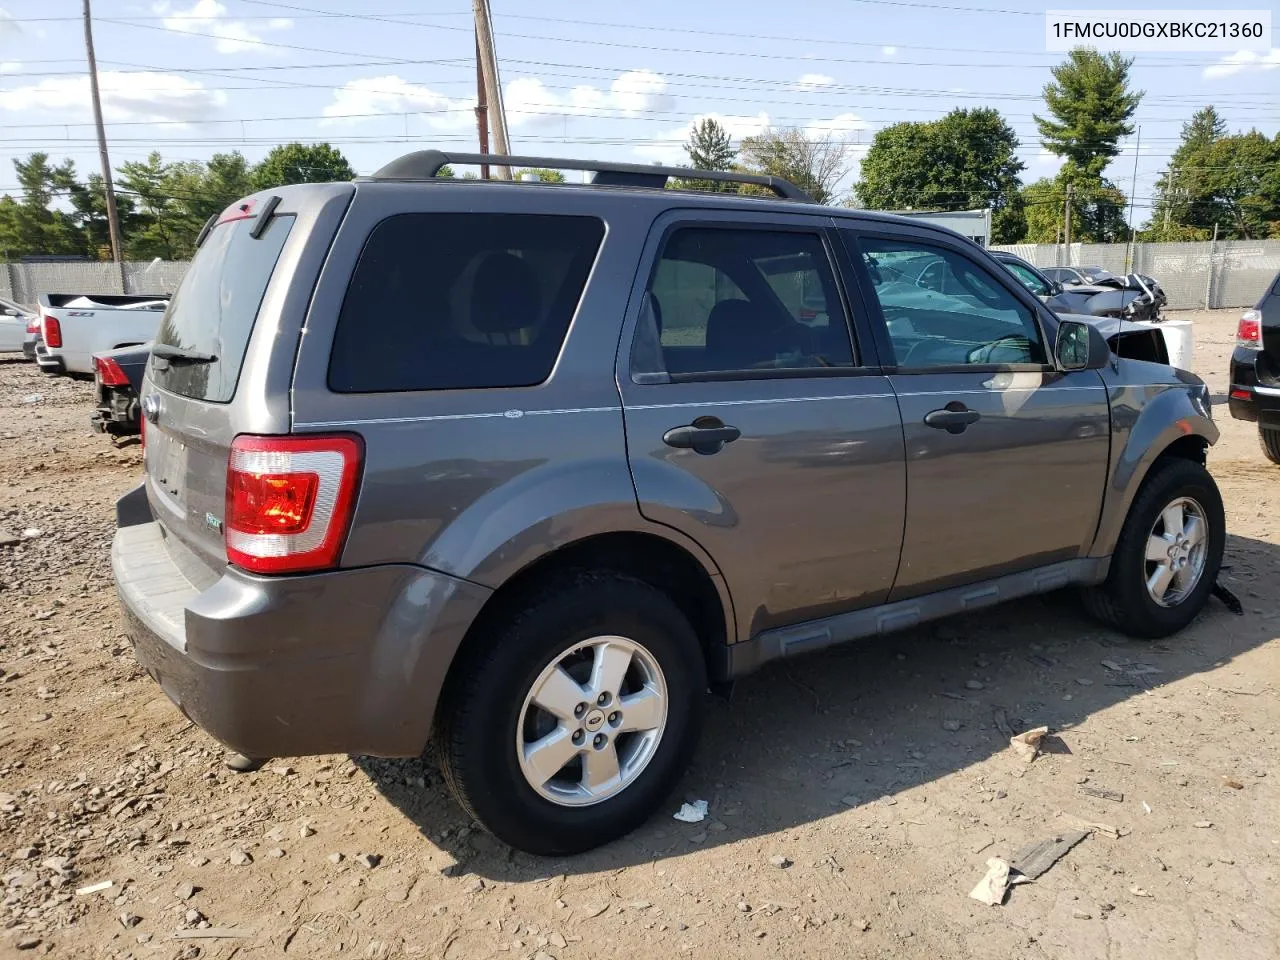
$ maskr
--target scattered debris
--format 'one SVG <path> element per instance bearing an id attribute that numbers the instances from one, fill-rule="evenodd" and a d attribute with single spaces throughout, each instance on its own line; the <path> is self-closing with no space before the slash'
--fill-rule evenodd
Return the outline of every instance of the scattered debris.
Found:
<path id="1" fill-rule="evenodd" d="M 187 901 L 191 899 L 199 889 L 193 884 L 189 882 L 183 882 L 174 891 L 175 896 L 180 900 Z"/>
<path id="2" fill-rule="evenodd" d="M 368 869 L 372 869 L 376 867 L 381 863 L 382 859 L 381 855 L 367 854 L 361 854 L 356 857 L 356 862 Z"/>
<path id="3" fill-rule="evenodd" d="M 980 853 L 993 845 L 995 841 L 989 837 L 978 841 L 971 847 L 971 853 L 976 854 Z"/>
<path id="4" fill-rule="evenodd" d="M 1104 799 L 1119 803 L 1124 801 L 1124 795 L 1122 792 L 1105 788 L 1088 785 L 1081 785 L 1080 792 L 1093 797 Z"/>
<path id="5" fill-rule="evenodd" d="M 793 862 L 790 858 L 783 855 L 776 855 L 769 858 L 769 863 L 776 868 L 781 869 L 785 869 L 791 867 Z"/>
<path id="6" fill-rule="evenodd" d="M 245 866 L 253 863 L 253 857 L 246 851 L 242 849 L 234 849 L 229 856 L 229 863 L 234 866 Z"/>
<path id="7" fill-rule="evenodd" d="M 1225 787 L 1236 790 L 1243 790 L 1244 786 L 1242 782 L 1231 777 L 1223 776 L 1223 783 Z"/>
<path id="8" fill-rule="evenodd" d="M 943 729 L 949 732 L 956 732 L 961 729 L 962 725 L 961 721 L 954 719 L 944 719 L 941 724 Z"/>
<path id="9" fill-rule="evenodd" d="M 125 929 L 130 929 L 136 926 L 141 922 L 142 917 L 127 911 L 122 913 L 118 916 L 118 920 Z"/>
<path id="10" fill-rule="evenodd" d="M 1134 886 L 1129 888 L 1130 893 L 1135 896 L 1145 898 L 1151 898 L 1153 895 L 1140 886 Z"/>
<path id="11" fill-rule="evenodd" d="M 247 939 L 253 936 L 252 931 L 244 931 L 233 928 L 221 927 L 209 927 L 204 929 L 184 930 L 178 931 L 173 934 L 173 939 Z"/>
<path id="12" fill-rule="evenodd" d="M 96 883 L 81 887 L 76 890 L 76 894 L 80 896 L 86 896 L 112 888 L 114 884 L 112 880 L 108 879 Z"/>
<path id="13" fill-rule="evenodd" d="M 673 815 L 673 819 L 687 823 L 698 823 L 705 819 L 708 813 L 708 803 L 704 800 L 696 800 L 691 803 L 683 803 L 679 810 Z"/>
<path id="14" fill-rule="evenodd" d="M 999 858 L 989 858 L 987 862 L 988 871 L 975 887 L 969 892 L 969 897 L 989 905 L 998 905 L 1002 903 L 1010 883 L 1010 866 L 1008 862 Z"/>
<path id="15" fill-rule="evenodd" d="M 980 681 L 971 679 L 966 681 L 965 685 L 968 690 L 977 691 L 984 689 L 985 685 Z"/>
<path id="16" fill-rule="evenodd" d="M 1146 802 L 1148 801 L 1143 800 L 1142 805 L 1146 814 L 1151 814 L 1152 810 L 1151 806 Z"/>
<path id="17" fill-rule="evenodd" d="M 1010 737 L 1010 745 L 1014 752 L 1028 763 L 1033 762 L 1038 754 L 1040 741 L 1048 734 L 1048 726 L 1041 726 Z"/>
<path id="18" fill-rule="evenodd" d="M 40 946 L 42 942 L 42 938 L 31 936 L 19 938 L 15 945 L 16 949 L 21 951 L 32 950 Z"/>
<path id="19" fill-rule="evenodd" d="M 1209 820 L 1201 820 L 1193 823 L 1193 827 L 1200 829 L 1208 829 L 1213 827 L 1213 822 Z"/>
<path id="20" fill-rule="evenodd" d="M 1237 616 L 1244 616 L 1244 611 L 1241 602 L 1233 593 L 1219 581 L 1214 584 L 1211 591 L 1212 595 L 1218 598 L 1231 612 Z"/>
<path id="21" fill-rule="evenodd" d="M 332 852 L 327 858 L 331 863 L 336 865 L 341 863 L 345 856 L 340 852 Z"/>
<path id="22" fill-rule="evenodd" d="M 1085 830 L 1066 831 L 1047 839 L 1029 845 L 1016 852 L 1010 864 L 1011 868 L 1027 878 L 1034 880 L 1041 876 L 1078 843 L 1088 835 Z"/>
<path id="23" fill-rule="evenodd" d="M 1101 834 L 1117 840 L 1131 832 L 1126 828 L 1122 828 L 1103 822 L 1093 821 L 1061 813 L 1062 818 L 1069 820 L 1079 829 Z"/>
<path id="24" fill-rule="evenodd" d="M 1087 920 L 1091 920 L 1093 915 L 1083 909 L 1075 908 L 1072 912 L 1072 916 L 1074 919 Z"/>

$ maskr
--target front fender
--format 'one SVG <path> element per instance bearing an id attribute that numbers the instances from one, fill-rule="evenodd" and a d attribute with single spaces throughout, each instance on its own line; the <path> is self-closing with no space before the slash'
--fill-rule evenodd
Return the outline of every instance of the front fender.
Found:
<path id="1" fill-rule="evenodd" d="M 1207 446 L 1216 443 L 1220 433 L 1209 414 L 1207 393 L 1202 382 L 1192 374 L 1162 365 L 1131 360 L 1120 360 L 1117 369 L 1108 368 L 1103 374 L 1108 387 L 1111 410 L 1111 462 L 1099 526 L 1090 555 L 1096 557 L 1109 556 L 1114 550 L 1130 506 L 1152 466 L 1175 442 L 1188 437 L 1200 438 Z M 1155 382 L 1137 382 L 1148 378 Z"/>

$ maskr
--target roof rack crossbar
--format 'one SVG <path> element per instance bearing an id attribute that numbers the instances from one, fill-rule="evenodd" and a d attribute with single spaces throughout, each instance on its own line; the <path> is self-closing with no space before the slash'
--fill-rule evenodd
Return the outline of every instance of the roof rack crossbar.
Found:
<path id="1" fill-rule="evenodd" d="M 423 150 L 404 155 L 384 166 L 369 178 L 373 180 L 417 180 L 434 178 L 445 165 L 501 165 L 595 172 L 594 184 L 662 188 L 670 178 L 753 184 L 769 189 L 780 198 L 803 202 L 814 202 L 810 196 L 790 181 L 776 176 L 725 171 L 712 171 L 687 168 L 557 158 L 445 152 L 436 150 Z"/>

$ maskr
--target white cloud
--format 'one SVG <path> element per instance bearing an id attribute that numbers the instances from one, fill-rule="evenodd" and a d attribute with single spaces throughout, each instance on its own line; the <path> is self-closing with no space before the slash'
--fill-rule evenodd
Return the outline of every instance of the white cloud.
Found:
<path id="1" fill-rule="evenodd" d="M 363 78 L 350 81 L 334 91 L 334 100 L 323 109 L 325 119 L 320 121 L 321 126 L 357 123 L 371 115 L 414 113 L 422 112 L 422 121 L 437 130 L 461 129 L 473 125 L 474 98 L 452 99 L 423 85 L 412 83 L 394 75 Z"/>
<path id="2" fill-rule="evenodd" d="M 742 138 L 758 134 L 770 125 L 770 119 L 767 113 L 761 112 L 753 116 L 729 115 L 714 113 L 701 114 L 692 118 L 688 124 L 673 131 L 667 131 L 659 141 L 637 145 L 634 149 L 635 154 L 647 161 L 678 166 L 687 166 L 689 161 L 684 145 L 695 126 L 705 119 L 715 120 L 730 136 L 736 145 L 740 143 Z"/>
<path id="3" fill-rule="evenodd" d="M 192 122 L 211 119 L 226 103 L 226 94 L 221 91 L 205 89 L 201 83 L 178 75 L 158 72 L 123 73 L 107 71 L 99 74 L 104 119 L 108 121 L 144 121 L 173 120 Z M 89 116 L 89 94 L 88 76 L 45 78 L 38 83 L 0 91 L 0 110 L 19 111 L 32 110 L 56 112 L 64 116 Z"/>
<path id="4" fill-rule="evenodd" d="M 669 111 L 675 105 L 663 77 L 646 69 L 621 73 L 606 89 L 582 84 L 563 94 L 551 90 L 537 77 L 520 77 L 506 83 L 503 96 L 509 125 L 513 128 L 524 126 L 548 126 L 568 117 L 630 117 Z M 353 80 L 334 90 L 334 100 L 324 108 L 323 126 L 358 122 L 367 115 L 391 115 L 405 113 L 421 113 L 425 122 L 435 129 L 463 129 L 473 126 L 474 98 L 454 98 L 394 75 Z"/>
<path id="5" fill-rule="evenodd" d="M 1036 167 L 1045 168 L 1055 171 L 1063 165 L 1064 159 L 1042 147 L 1037 152 L 1032 162 Z"/>
<path id="6" fill-rule="evenodd" d="M 0 61 L 0 74 L 13 74 L 22 72 L 23 64 L 18 61 L 10 61 L 4 62 Z"/>
<path id="7" fill-rule="evenodd" d="M 539 78 L 523 77 L 508 82 L 504 91 L 504 101 L 510 125 L 548 125 L 566 117 L 599 115 L 626 117 L 671 111 L 674 106 L 674 98 L 666 92 L 666 81 L 662 76 L 648 70 L 635 70 L 622 73 L 612 81 L 608 89 L 585 85 L 575 86 L 564 96 L 551 91 Z"/>
<path id="8" fill-rule="evenodd" d="M 262 35 L 251 30 L 247 22 L 227 18 L 227 8 L 218 0 L 197 0 L 189 10 L 172 10 L 168 0 L 162 0 L 153 6 L 154 12 L 164 17 L 163 25 L 170 30 L 198 35 L 214 36 L 214 47 L 218 52 L 227 54 L 249 51 L 270 51 L 270 47 L 264 46 Z M 293 21 L 287 18 L 275 18 L 266 22 L 262 29 L 277 31 L 291 28 Z"/>
<path id="9" fill-rule="evenodd" d="M 897 55 L 899 49 L 895 46 L 884 46 L 882 49 L 882 54 L 886 57 L 893 57 Z"/>
<path id="10" fill-rule="evenodd" d="M 1264 54 L 1249 50 L 1240 51 L 1224 56 L 1220 62 L 1206 67 L 1202 74 L 1205 79 L 1213 79 L 1225 77 L 1244 72 L 1271 70 L 1280 68 L 1280 47 L 1274 47 Z"/>
<path id="11" fill-rule="evenodd" d="M 806 73 L 800 77 L 794 86 L 796 90 L 805 91 L 815 91 L 833 85 L 835 81 L 833 77 L 818 73 Z"/>

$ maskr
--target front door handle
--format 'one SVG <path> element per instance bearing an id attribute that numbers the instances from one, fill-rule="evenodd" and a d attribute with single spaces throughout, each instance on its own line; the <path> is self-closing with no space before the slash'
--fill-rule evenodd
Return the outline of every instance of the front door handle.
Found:
<path id="1" fill-rule="evenodd" d="M 938 429 L 943 429 L 952 434 L 959 434 L 964 432 L 969 425 L 976 422 L 980 419 L 979 411 L 968 409 L 961 401 L 951 401 L 942 409 L 932 411 L 925 415 L 924 423 L 928 426 Z"/>
<path id="2" fill-rule="evenodd" d="M 669 429 L 663 436 L 664 443 L 675 448 L 691 449 L 700 454 L 712 454 L 720 451 L 726 443 L 732 442 L 741 436 L 741 432 L 738 428 L 725 424 L 716 417 L 699 417 L 692 424 L 679 426 Z"/>

